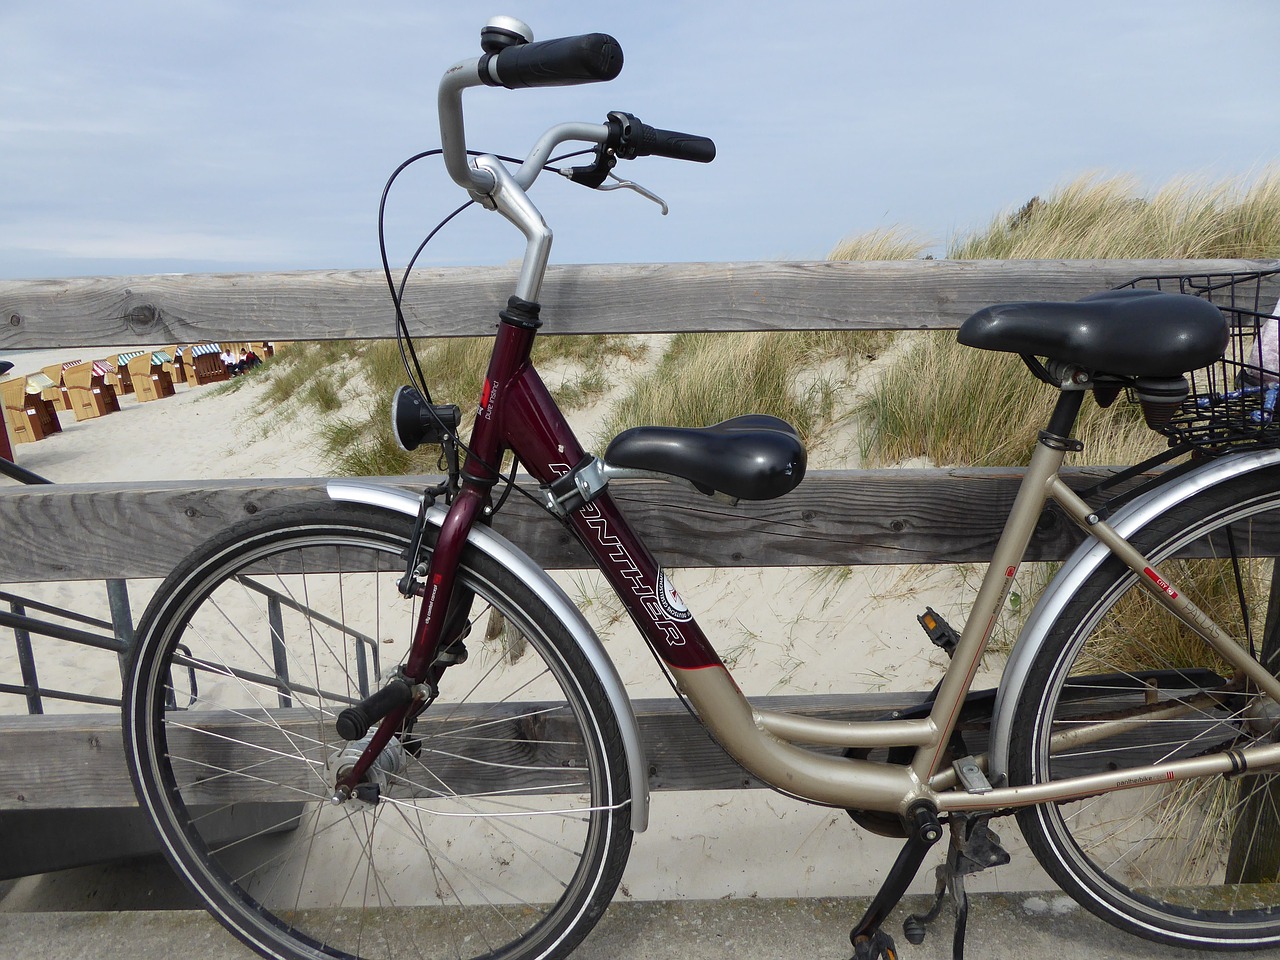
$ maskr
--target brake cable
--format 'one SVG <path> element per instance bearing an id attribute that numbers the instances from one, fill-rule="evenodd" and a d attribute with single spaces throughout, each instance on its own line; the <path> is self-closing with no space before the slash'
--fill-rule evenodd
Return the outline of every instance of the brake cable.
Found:
<path id="1" fill-rule="evenodd" d="M 394 306 L 397 343 L 403 366 L 412 386 L 419 391 L 424 401 L 424 408 L 429 412 L 444 436 L 466 455 L 474 455 L 456 429 L 443 423 L 433 410 L 431 396 L 403 311 L 403 300 L 412 269 L 427 246 L 441 230 L 476 201 L 468 200 L 441 220 L 420 243 L 404 269 L 399 285 L 394 281 L 387 251 L 385 230 L 387 201 L 391 188 L 402 173 L 418 161 L 442 154 L 443 150 L 437 148 L 414 155 L 397 166 L 386 182 L 380 199 L 378 215 L 378 234 L 380 255 L 384 274 Z M 496 514 L 506 502 L 513 487 L 532 502 L 542 505 L 542 500 L 515 482 L 518 460 L 513 456 L 510 473 L 503 479 L 501 470 L 480 459 L 481 465 L 504 480 L 505 487 L 497 503 L 489 510 L 489 515 Z M 565 171 L 554 165 L 564 160 L 594 152 L 594 148 L 585 148 L 552 158 L 543 164 L 543 169 L 564 176 Z M 500 161 L 522 165 L 524 160 L 495 154 Z M 467 150 L 469 156 L 485 155 L 482 151 Z M 456 483 L 455 471 L 451 469 L 450 486 Z"/>

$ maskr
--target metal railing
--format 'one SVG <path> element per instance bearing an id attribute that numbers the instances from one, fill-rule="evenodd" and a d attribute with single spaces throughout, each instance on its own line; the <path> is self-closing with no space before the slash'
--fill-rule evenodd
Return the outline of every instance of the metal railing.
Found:
<path id="1" fill-rule="evenodd" d="M 33 599 L 6 592 L 0 592 L 0 602 L 7 604 L 8 610 L 0 609 L 0 627 L 10 627 L 14 632 L 22 685 L 0 683 L 0 694 L 25 696 L 29 714 L 44 714 L 44 699 L 56 699 L 96 705 L 120 707 L 120 699 L 46 687 L 40 685 L 31 635 L 42 636 L 112 652 L 123 658 L 129 649 L 132 630 L 131 621 L 113 623 Z M 127 590 L 123 580 L 107 581 L 109 595 L 116 595 L 110 602 L 114 617 L 117 607 L 126 618 L 128 614 Z M 30 616 L 29 611 L 55 616 L 66 621 L 111 633 L 92 632 L 65 624 Z"/>

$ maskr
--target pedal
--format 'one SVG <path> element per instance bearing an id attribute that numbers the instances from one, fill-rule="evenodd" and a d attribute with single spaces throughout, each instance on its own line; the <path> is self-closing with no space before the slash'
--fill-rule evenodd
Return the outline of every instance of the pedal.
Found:
<path id="1" fill-rule="evenodd" d="M 992 791 L 993 787 L 977 762 L 971 755 L 954 761 L 952 765 L 960 783 L 969 794 L 985 794 Z"/>
<path id="2" fill-rule="evenodd" d="M 926 632 L 930 641 L 944 651 L 950 657 L 952 657 L 960 639 L 959 633 L 931 607 L 927 607 L 925 613 L 916 618 Z"/>

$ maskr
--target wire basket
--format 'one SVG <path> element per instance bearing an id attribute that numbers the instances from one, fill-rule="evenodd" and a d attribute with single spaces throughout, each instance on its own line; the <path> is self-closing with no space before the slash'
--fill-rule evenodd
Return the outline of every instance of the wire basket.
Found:
<path id="1" fill-rule="evenodd" d="M 1280 306 L 1280 269 L 1208 275 L 1152 276 L 1138 278 L 1119 287 L 1158 290 L 1199 296 L 1218 306 L 1229 324 L 1229 339 L 1223 358 L 1211 365 L 1188 373 L 1190 393 L 1176 414 L 1157 430 L 1173 440 L 1216 452 L 1238 447 L 1280 445 Z"/>

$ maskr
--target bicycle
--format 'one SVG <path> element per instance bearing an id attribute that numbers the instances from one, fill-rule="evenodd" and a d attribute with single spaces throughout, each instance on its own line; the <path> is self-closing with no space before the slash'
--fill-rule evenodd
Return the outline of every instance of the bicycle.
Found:
<path id="1" fill-rule="evenodd" d="M 965 627 L 958 635 L 935 617 L 925 624 L 953 656 L 942 682 L 913 709 L 871 723 L 811 718 L 755 709 L 741 693 L 667 576 L 613 502 L 611 482 L 656 477 L 727 498 L 779 498 L 803 480 L 807 456 L 795 429 L 775 418 L 750 414 L 706 428 L 637 427 L 622 433 L 596 458 L 573 435 L 530 362 L 550 234 L 527 192 L 561 142 L 587 142 L 592 162 L 561 173 L 600 188 L 618 160 L 653 154 L 705 162 L 715 155 L 711 140 L 652 128 L 627 114 L 550 128 L 514 173 L 492 155 L 467 159 L 460 97 L 474 85 L 521 87 L 611 80 L 622 66 L 617 41 L 599 34 L 536 43 L 520 22 L 499 17 L 482 32 L 483 55 L 448 69 L 439 92 L 444 165 L 458 185 L 517 226 L 528 240 L 519 280 L 501 318 L 469 443 L 459 440 L 460 410 L 403 387 L 392 405 L 401 444 L 440 443 L 448 476 L 421 496 L 356 480 L 328 483 L 330 501 L 254 516 L 201 546 L 165 579 L 143 616 L 126 677 L 123 733 L 134 786 L 172 865 L 228 930 L 266 957 L 420 954 L 546 958 L 568 955 L 604 912 L 648 813 L 648 775 L 639 730 L 624 687 L 588 622 L 546 572 L 488 526 L 508 451 L 537 482 L 542 505 L 572 531 L 610 583 L 678 690 L 722 747 L 755 777 L 796 798 L 849 810 L 861 824 L 905 839 L 902 851 L 851 938 L 855 958 L 897 955 L 883 923 L 947 825 L 952 835 L 935 910 L 906 924 L 914 942 L 950 893 L 957 907 L 956 954 L 963 948 L 965 874 L 1008 858 L 987 822 L 1014 813 L 1038 861 L 1075 900 L 1122 929 L 1169 944 L 1226 949 L 1280 945 L 1280 884 L 1267 857 L 1280 824 L 1269 770 L 1279 763 L 1280 682 L 1273 667 L 1280 605 L 1271 606 L 1280 470 L 1264 385 L 1278 379 L 1246 356 L 1258 330 L 1263 273 L 1215 278 L 1152 278 L 1074 303 L 1004 304 L 982 310 L 960 328 L 962 343 L 1016 354 L 1059 394 Z M 1205 454 L 1096 507 L 1059 478 L 1086 392 L 1107 404 L 1127 389 L 1142 405 L 1150 425 L 1181 441 Z M 1054 579 L 1023 630 L 994 696 L 969 687 L 1040 514 L 1051 500 L 1089 536 Z M 412 637 L 409 654 L 387 672 L 379 646 L 386 637 Z M 985 750 L 966 745 L 960 722 L 989 732 Z M 1132 625 L 1162 623 L 1165 638 Z"/>

